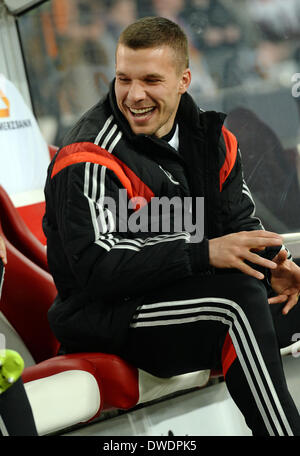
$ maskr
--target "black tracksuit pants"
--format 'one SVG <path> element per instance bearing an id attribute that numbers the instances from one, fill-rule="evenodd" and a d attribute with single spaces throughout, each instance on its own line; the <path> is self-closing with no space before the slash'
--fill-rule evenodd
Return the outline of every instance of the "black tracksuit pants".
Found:
<path id="1" fill-rule="evenodd" d="M 158 377 L 167 377 L 203 369 L 222 369 L 229 392 L 244 416 L 247 424 L 254 435 L 300 435 L 300 417 L 288 390 L 282 365 L 280 347 L 290 345 L 293 333 L 300 332 L 300 303 L 285 316 L 281 315 L 279 305 L 268 305 L 266 288 L 262 282 L 249 276 L 237 272 L 217 275 L 197 276 L 185 279 L 145 297 L 132 319 L 127 339 L 119 355 L 134 365 Z"/>

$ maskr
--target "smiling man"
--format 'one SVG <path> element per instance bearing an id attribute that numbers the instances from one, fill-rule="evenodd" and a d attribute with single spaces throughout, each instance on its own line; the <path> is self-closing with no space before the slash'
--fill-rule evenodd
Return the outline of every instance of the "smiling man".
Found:
<path id="1" fill-rule="evenodd" d="M 124 30 L 120 37 L 116 51 L 116 78 L 111 84 L 108 94 L 86 113 L 67 135 L 49 168 L 45 189 L 46 209 L 43 226 L 47 237 L 49 266 L 58 290 L 58 295 L 49 312 L 49 320 L 53 330 L 66 352 L 90 350 L 117 354 L 136 366 L 159 377 L 168 377 L 197 370 L 213 368 L 222 369 L 228 388 L 254 435 L 300 435 L 300 421 L 298 412 L 287 388 L 280 357 L 279 348 L 290 344 L 293 334 L 300 332 L 298 295 L 300 288 L 300 270 L 282 244 L 282 236 L 264 230 L 255 213 L 253 199 L 243 178 L 240 152 L 235 136 L 223 126 L 225 115 L 215 112 L 202 112 L 187 92 L 191 81 L 187 37 L 178 25 L 164 18 L 152 17 L 141 19 Z M 205 206 L 203 214 L 204 236 L 192 243 L 194 225 L 178 227 L 179 210 L 170 211 L 170 201 L 189 201 L 188 211 L 193 222 L 197 221 L 198 198 L 204 198 Z M 125 223 L 133 215 L 147 220 L 138 232 Z M 161 204 L 158 211 L 150 211 L 156 197 L 169 204 Z M 162 230 L 160 222 L 170 218 L 169 231 Z M 280 307 L 279 315 L 272 315 L 270 303 Z M 113 201 L 116 208 L 113 212 L 107 201 Z M 120 223 L 129 229 L 117 230 Z M 144 218 L 147 209 L 152 215 Z M 132 208 L 127 213 L 123 206 Z"/>
<path id="2" fill-rule="evenodd" d="M 119 44 L 116 55 L 116 79 L 115 90 L 118 107 L 127 120 L 132 130 L 136 134 L 154 135 L 160 138 L 168 133 L 172 128 L 182 94 L 186 92 L 191 80 L 191 74 L 189 68 L 185 67 L 186 61 L 179 61 L 174 69 L 175 51 L 168 45 L 148 49 L 132 49 L 123 44 Z"/>

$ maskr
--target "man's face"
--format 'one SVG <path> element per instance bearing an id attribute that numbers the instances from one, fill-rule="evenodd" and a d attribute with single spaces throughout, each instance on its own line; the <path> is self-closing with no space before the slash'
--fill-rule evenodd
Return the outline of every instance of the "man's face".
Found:
<path id="1" fill-rule="evenodd" d="M 139 49 L 135 50 L 120 44 L 117 49 L 116 58 L 116 79 L 115 90 L 117 103 L 120 110 L 127 119 L 132 130 L 136 134 L 154 135 L 161 137 L 167 134 L 172 128 L 181 96 L 187 89 L 190 83 L 191 77 L 189 69 L 179 71 L 176 65 L 173 50 L 168 46 L 163 46 L 156 48 Z"/>

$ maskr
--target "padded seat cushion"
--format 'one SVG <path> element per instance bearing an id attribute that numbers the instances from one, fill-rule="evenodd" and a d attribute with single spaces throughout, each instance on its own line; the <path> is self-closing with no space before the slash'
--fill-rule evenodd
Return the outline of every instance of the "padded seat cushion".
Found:
<path id="1" fill-rule="evenodd" d="M 144 403 L 167 396 L 175 392 L 205 385 L 209 378 L 209 371 L 202 371 L 176 376 L 169 379 L 158 378 L 132 366 L 115 355 L 100 353 L 78 353 L 66 355 L 57 356 L 25 369 L 22 376 L 37 425 L 39 434 L 41 435 L 94 419 L 102 410 L 121 409 L 128 410 L 138 404 Z"/>
<path id="2" fill-rule="evenodd" d="M 32 410 L 35 421 L 38 434 L 43 435 L 55 432 L 83 422 L 85 422 L 97 415 L 101 407 L 101 396 L 97 382 L 94 376 L 89 371 L 77 369 L 73 370 L 70 369 L 42 378 L 25 383 L 25 388 Z"/>
<path id="3" fill-rule="evenodd" d="M 169 378 L 159 378 L 139 369 L 139 399 L 138 404 L 144 403 L 167 396 L 173 393 L 190 389 L 200 387 L 204 387 L 207 383 L 210 377 L 210 370 L 203 370 L 180 375 Z"/>
<path id="4" fill-rule="evenodd" d="M 128 409 L 136 405 L 139 399 L 138 376 L 138 370 L 127 363 L 117 356 L 103 353 L 77 353 L 72 354 L 57 356 L 25 369 L 22 376 L 24 383 L 49 376 L 61 372 L 68 370 L 85 370 L 93 375 L 97 381 L 102 398 L 101 409 Z"/>
<path id="5" fill-rule="evenodd" d="M 2 292 L 2 296 L 0 304 L 0 309 L 6 318 L 14 328 L 22 339 L 36 362 L 40 362 L 57 354 L 59 343 L 52 332 L 47 319 L 47 311 L 57 295 L 57 292 L 51 275 L 31 261 L 12 245 L 3 234 L 0 226 L 0 234 L 4 236 L 7 252 L 7 258 L 8 262 L 5 271 L 5 277 Z"/>
<path id="6" fill-rule="evenodd" d="M 9 196 L 3 187 L 0 184 L 0 219 L 3 230 L 11 244 L 21 252 L 29 259 L 46 271 L 48 271 L 47 257 L 45 247 L 39 239 L 42 235 L 42 217 L 44 210 L 44 203 L 31 206 L 27 206 L 23 209 L 21 208 L 17 209 Z M 40 234 L 36 237 L 34 231 L 38 230 Z M 27 222 L 25 224 L 24 217 Z"/>

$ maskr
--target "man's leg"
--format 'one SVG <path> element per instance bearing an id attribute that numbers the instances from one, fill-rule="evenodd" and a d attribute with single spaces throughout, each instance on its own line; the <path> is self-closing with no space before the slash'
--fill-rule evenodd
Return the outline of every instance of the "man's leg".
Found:
<path id="1" fill-rule="evenodd" d="M 284 306 L 284 304 L 274 304 L 270 305 L 270 308 L 279 345 L 280 348 L 286 347 L 297 341 L 300 337 L 300 303 L 298 300 L 298 304 L 291 309 L 286 315 L 282 314 L 282 309 Z"/>
<path id="2" fill-rule="evenodd" d="M 0 435 L 7 436 L 38 436 L 32 410 L 24 387 L 21 377 L 15 383 L 0 395 Z"/>
<path id="3" fill-rule="evenodd" d="M 300 417 L 288 391 L 282 367 L 280 354 L 265 288 L 260 281 L 239 273 L 210 276 L 198 276 L 183 280 L 161 290 L 150 296 L 145 297 L 144 303 L 138 309 L 132 320 L 127 340 L 120 355 L 135 365 L 157 376 L 165 377 L 202 369 L 223 367 L 226 382 L 231 395 L 244 415 L 248 425 L 255 435 L 300 435 Z"/>

